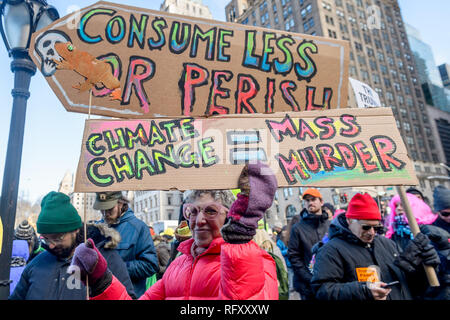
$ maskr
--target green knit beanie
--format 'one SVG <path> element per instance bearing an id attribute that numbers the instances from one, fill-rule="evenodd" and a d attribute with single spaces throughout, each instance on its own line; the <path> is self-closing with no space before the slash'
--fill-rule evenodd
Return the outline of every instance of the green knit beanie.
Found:
<path id="1" fill-rule="evenodd" d="M 36 224 L 37 226 L 37 232 L 41 234 L 62 233 L 73 231 L 82 227 L 82 220 L 74 206 L 70 203 L 70 199 L 66 194 L 58 192 L 52 191 L 44 197 L 41 203 L 41 210 Z"/>

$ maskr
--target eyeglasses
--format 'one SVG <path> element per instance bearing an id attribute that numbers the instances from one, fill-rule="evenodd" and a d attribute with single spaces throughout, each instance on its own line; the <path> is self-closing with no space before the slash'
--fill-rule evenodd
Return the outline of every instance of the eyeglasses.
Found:
<path id="1" fill-rule="evenodd" d="M 192 217 L 196 217 L 200 212 L 203 212 L 205 219 L 213 219 L 223 210 L 228 211 L 228 208 L 218 203 L 214 202 L 213 203 L 209 203 L 202 206 L 197 206 L 193 204 L 188 203 L 183 205 L 183 213 L 184 217 L 188 220 Z"/>
<path id="2" fill-rule="evenodd" d="M 374 226 L 370 225 L 361 224 L 361 226 L 364 231 L 368 231 L 373 228 L 375 232 L 379 233 L 383 233 L 384 231 L 384 226 L 382 225 L 378 225 Z"/>
<path id="3" fill-rule="evenodd" d="M 440 214 L 445 217 L 448 217 L 450 215 L 450 211 L 440 211 Z"/>
<path id="4" fill-rule="evenodd" d="M 51 244 L 56 245 L 63 242 L 64 240 L 64 239 L 68 233 L 63 233 L 63 234 L 59 236 L 54 239 L 49 239 L 43 236 L 41 236 L 41 240 L 46 244 L 49 245 Z"/>

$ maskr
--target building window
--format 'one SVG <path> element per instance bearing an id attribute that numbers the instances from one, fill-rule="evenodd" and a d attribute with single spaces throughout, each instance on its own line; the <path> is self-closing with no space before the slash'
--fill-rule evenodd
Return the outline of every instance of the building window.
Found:
<path id="1" fill-rule="evenodd" d="M 410 126 L 410 124 L 406 122 L 403 124 L 405 131 L 409 132 L 411 131 Z M 412 145 L 413 143 L 414 142 L 409 143 L 408 141 L 408 143 Z M 411 140 L 412 141 L 412 137 Z"/>
<path id="2" fill-rule="evenodd" d="M 354 42 L 355 46 L 355 49 L 358 51 L 363 51 L 363 49 L 362 45 L 358 42 Z"/>
<path id="3" fill-rule="evenodd" d="M 311 17 L 308 21 L 303 24 L 304 30 L 305 31 L 307 31 L 313 27 L 314 27 L 315 23 L 314 24 L 314 19 L 312 18 Z"/>
<path id="4" fill-rule="evenodd" d="M 328 34 L 330 38 L 337 38 L 336 32 L 328 29 Z"/>
<path id="5" fill-rule="evenodd" d="M 334 22 L 333 18 L 328 16 L 327 14 L 325 17 L 326 18 L 326 22 L 329 24 L 334 26 Z"/>
<path id="6" fill-rule="evenodd" d="M 364 66 L 366 65 L 366 61 L 364 56 L 358 55 L 358 61 L 360 65 L 360 66 Z"/>

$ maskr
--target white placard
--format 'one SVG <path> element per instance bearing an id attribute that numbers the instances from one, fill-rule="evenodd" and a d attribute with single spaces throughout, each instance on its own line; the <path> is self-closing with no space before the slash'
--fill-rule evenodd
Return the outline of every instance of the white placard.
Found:
<path id="1" fill-rule="evenodd" d="M 368 85 L 367 84 L 352 78 L 349 78 L 354 91 L 358 108 L 362 108 L 381 107 L 380 99 L 377 92 Z"/>

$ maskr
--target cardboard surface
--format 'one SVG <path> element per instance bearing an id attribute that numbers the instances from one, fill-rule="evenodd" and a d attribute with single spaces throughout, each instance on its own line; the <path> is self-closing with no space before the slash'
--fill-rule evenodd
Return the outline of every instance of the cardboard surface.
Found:
<path id="1" fill-rule="evenodd" d="M 206 118 L 180 118 L 155 120 L 141 119 L 119 120 L 87 120 L 81 150 L 75 185 L 75 192 L 95 192 L 105 190 L 236 189 L 239 175 L 245 162 L 259 160 L 267 162 L 276 175 L 279 187 L 298 186 L 333 187 L 391 185 L 416 185 L 417 179 L 403 141 L 395 124 L 394 117 L 390 108 L 348 109 L 248 115 L 229 115 Z"/>
<path id="2" fill-rule="evenodd" d="M 125 118 L 144 118 L 230 114 L 264 113 L 342 108 L 347 106 L 348 90 L 348 68 L 349 46 L 347 41 L 338 40 L 172 14 L 101 1 L 76 13 L 69 14 L 34 34 L 30 46 L 30 56 L 46 78 L 50 86 L 68 111 L 89 113 L 90 88 L 92 92 L 91 114 Z M 74 49 L 66 55 L 63 63 L 57 63 L 63 57 L 54 44 L 70 42 Z M 108 64 L 112 75 L 101 77 L 103 70 L 100 61 Z M 120 83 L 119 89 L 112 78 L 118 79 Z"/>

